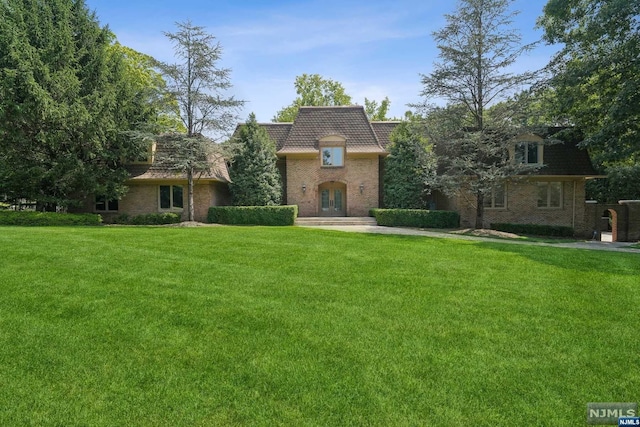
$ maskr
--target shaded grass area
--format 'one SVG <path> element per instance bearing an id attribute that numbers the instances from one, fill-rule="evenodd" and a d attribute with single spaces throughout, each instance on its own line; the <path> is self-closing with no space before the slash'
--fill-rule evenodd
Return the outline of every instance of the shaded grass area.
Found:
<path id="1" fill-rule="evenodd" d="M 637 255 L 404 236 L 365 235 L 296 228 L 228 227 L 178 228 L 0 228 L 0 425 L 477 425 L 568 425 L 584 425 L 586 402 L 637 401 L 640 384 L 638 329 L 640 316 L 640 259 Z"/>

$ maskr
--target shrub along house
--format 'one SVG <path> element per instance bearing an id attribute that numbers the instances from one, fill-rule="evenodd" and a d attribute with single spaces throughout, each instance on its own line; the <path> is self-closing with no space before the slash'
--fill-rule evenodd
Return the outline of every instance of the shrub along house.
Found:
<path id="1" fill-rule="evenodd" d="M 281 173 L 284 193 L 283 204 L 297 205 L 301 217 L 326 216 L 367 216 L 372 208 L 383 207 L 382 190 L 384 164 L 391 133 L 399 122 L 370 122 L 362 106 L 333 106 L 329 107 L 301 107 L 293 123 L 261 123 L 276 144 L 279 169 Z M 515 177 L 494 190 L 490 197 L 485 198 L 485 228 L 492 223 L 508 223 L 571 226 L 579 234 L 591 233 L 592 223 L 585 224 L 585 181 L 596 176 L 587 153 L 572 142 L 543 145 L 543 135 L 520 136 L 512 149 L 514 161 L 538 164 L 539 168 L 533 175 Z M 99 197 L 89 201 L 83 210 L 102 214 L 106 221 L 118 214 L 136 215 L 150 213 L 175 212 L 186 215 L 186 177 L 161 167 L 154 160 L 155 145 L 147 158 L 129 166 L 129 192 L 119 201 L 109 201 Z M 230 204 L 228 189 L 229 176 L 225 162 L 219 157 L 211 157 L 212 170 L 196 177 L 194 193 L 195 220 L 205 221 L 209 206 Z M 432 201 L 433 209 L 459 211 L 462 227 L 469 227 L 475 223 L 475 196 L 461 192 L 456 198 L 434 193 Z"/>
<path id="2" fill-rule="evenodd" d="M 286 204 L 299 205 L 299 216 L 366 216 L 371 208 L 382 207 L 382 178 L 389 137 L 398 122 L 369 122 L 362 106 L 340 107 L 302 107 L 293 123 L 272 123 L 262 124 L 276 144 L 280 170 L 283 177 Z M 531 176 L 517 177 L 506 182 L 485 199 L 485 228 L 492 223 L 511 223 L 568 226 L 583 234 L 592 231 L 585 223 L 585 181 L 596 176 L 586 151 L 579 148 L 575 141 L 544 145 L 544 135 L 520 135 L 512 150 L 513 160 L 538 165 L 539 169 Z M 435 192 L 432 202 L 432 208 L 459 211 L 462 226 L 471 227 L 475 222 L 476 196 L 462 192 L 456 197 L 448 197 Z M 550 129 L 550 134 L 560 129 Z"/>
<path id="3" fill-rule="evenodd" d="M 578 141 L 568 141 L 546 144 L 543 137 L 554 135 L 562 129 L 550 127 L 545 135 L 527 134 L 519 135 L 511 153 L 512 161 L 538 166 L 536 170 L 529 175 L 515 176 L 493 190 L 491 194 L 484 198 L 484 227 L 488 228 L 493 223 L 549 225 L 571 227 L 580 235 L 590 235 L 592 226 L 590 221 L 585 222 L 585 184 L 588 179 L 600 177 L 593 168 L 587 151 L 579 148 Z M 476 196 L 462 191 L 455 197 L 446 197 L 436 192 L 434 199 L 437 208 L 458 211 L 461 218 L 461 226 L 470 227 L 475 224 L 476 206 Z"/>
<path id="4" fill-rule="evenodd" d="M 157 161 L 157 153 L 167 149 L 162 146 L 161 137 L 158 142 L 153 144 L 146 156 L 126 166 L 130 176 L 126 183 L 129 191 L 119 200 L 109 200 L 99 195 L 86 200 L 80 211 L 97 213 L 101 215 L 105 222 L 111 222 L 119 215 L 133 216 L 158 213 L 178 213 L 185 221 L 187 217 L 187 178 L 185 173 L 178 173 L 160 165 Z M 228 188 L 229 178 L 228 171 L 224 159 L 218 155 L 210 155 L 210 162 L 211 166 L 209 170 L 194 176 L 194 220 L 205 223 L 209 206 L 228 205 L 230 201 Z"/>

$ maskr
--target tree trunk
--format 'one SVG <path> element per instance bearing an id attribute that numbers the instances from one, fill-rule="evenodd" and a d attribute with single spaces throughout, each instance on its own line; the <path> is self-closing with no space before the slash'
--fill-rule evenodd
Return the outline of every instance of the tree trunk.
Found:
<path id="1" fill-rule="evenodd" d="M 187 171 L 188 187 L 187 203 L 188 215 L 188 221 L 194 221 L 194 197 L 193 186 L 194 188 L 193 179 L 193 171 L 190 167 Z"/>
<path id="2" fill-rule="evenodd" d="M 484 213 L 484 195 L 480 192 L 478 192 L 477 195 L 476 219 L 475 224 L 475 229 L 482 229 L 483 227 Z"/>

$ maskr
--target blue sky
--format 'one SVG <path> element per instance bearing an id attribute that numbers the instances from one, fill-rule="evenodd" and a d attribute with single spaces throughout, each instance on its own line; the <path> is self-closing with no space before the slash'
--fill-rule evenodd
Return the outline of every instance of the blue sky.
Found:
<path id="1" fill-rule="evenodd" d="M 242 120 L 254 111 L 259 122 L 269 122 L 279 109 L 291 103 L 296 95 L 293 85 L 296 75 L 316 73 L 342 83 L 354 102 L 363 105 L 365 97 L 380 101 L 387 95 L 391 101 L 390 115 L 400 117 L 409 109 L 406 104 L 420 101 L 420 74 L 429 74 L 438 53 L 430 33 L 443 27 L 445 22 L 444 14 L 455 11 L 455 2 L 440 0 L 353 1 L 349 0 L 287 1 L 255 1 L 247 0 L 215 1 L 193 0 L 155 0 L 151 2 L 136 0 L 86 0 L 88 7 L 95 11 L 102 25 L 108 25 L 121 43 L 163 61 L 173 62 L 172 48 L 162 33 L 175 30 L 175 23 L 189 19 L 217 37 L 223 48 L 221 66 L 232 69 L 231 79 L 234 86 L 230 93 L 248 102 L 240 115 Z M 546 1 L 540 0 L 514 0 L 513 9 L 521 12 L 514 25 L 522 34 L 524 43 L 540 40 L 542 32 L 534 27 Z M 545 65 L 558 47 L 542 45 L 522 58 L 515 67 L 518 71 L 537 69 Z"/>

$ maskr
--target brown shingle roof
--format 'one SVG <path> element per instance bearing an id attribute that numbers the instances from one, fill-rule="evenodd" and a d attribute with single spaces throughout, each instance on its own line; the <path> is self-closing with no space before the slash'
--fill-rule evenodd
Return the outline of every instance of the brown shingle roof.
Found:
<path id="1" fill-rule="evenodd" d="M 378 140 L 381 146 L 386 149 L 386 148 L 391 142 L 389 137 L 391 133 L 400 122 L 398 121 L 387 121 L 383 122 L 370 122 L 378 138 Z"/>
<path id="2" fill-rule="evenodd" d="M 543 146 L 543 160 L 544 166 L 537 170 L 535 174 L 539 175 L 560 176 L 564 175 L 573 176 L 596 176 L 598 175 L 592 165 L 588 154 L 586 150 L 578 147 L 576 142 L 562 142 Z"/>
<path id="3" fill-rule="evenodd" d="M 187 180 L 186 173 L 181 173 L 170 170 L 168 167 L 158 164 L 156 160 L 157 156 L 168 150 L 162 143 L 162 136 L 156 142 L 156 150 L 153 164 L 133 164 L 127 165 L 127 170 L 130 175 L 129 180 L 133 181 L 154 180 Z M 221 154 L 211 153 L 209 157 L 210 170 L 201 173 L 197 173 L 193 176 L 196 179 L 211 180 L 223 182 L 230 182 L 227 166 L 225 161 Z"/>
<path id="4" fill-rule="evenodd" d="M 276 144 L 276 150 L 280 150 L 284 145 L 286 140 L 293 125 L 292 123 L 260 123 L 260 126 L 264 128 L 267 132 L 269 136 Z"/>
<path id="5" fill-rule="evenodd" d="M 346 139 L 346 152 L 375 153 L 385 153 L 384 149 L 380 144 L 371 124 L 367 118 L 363 106 L 332 106 L 328 107 L 301 107 L 282 147 L 278 150 L 278 154 L 299 153 L 310 153 L 319 151 L 318 142 L 322 137 L 337 135 Z"/>

